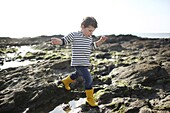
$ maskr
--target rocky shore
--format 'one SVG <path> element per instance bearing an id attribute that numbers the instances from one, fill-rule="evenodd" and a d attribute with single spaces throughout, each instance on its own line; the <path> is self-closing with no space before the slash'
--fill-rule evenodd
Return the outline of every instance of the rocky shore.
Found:
<path id="1" fill-rule="evenodd" d="M 63 86 L 57 84 L 59 80 L 75 71 L 70 65 L 71 53 L 70 46 L 55 46 L 50 44 L 50 38 L 54 36 L 43 36 L 32 38 L 28 38 L 16 39 L 4 37 L 0 37 L 0 65 L 4 65 L 4 63 L 16 60 L 20 62 L 27 60 L 32 61 L 37 61 L 37 62 L 29 65 L 16 67 L 11 67 L 4 69 L 0 69 L 0 113 L 48 113 L 57 107 L 63 105 L 62 108 L 65 113 L 73 112 L 76 113 L 170 113 L 170 39 L 152 39 L 142 38 L 130 35 L 108 35 L 109 39 L 103 45 L 93 52 L 90 59 L 92 64 L 89 68 L 94 80 L 95 98 L 99 104 L 99 108 L 92 108 L 86 104 L 82 104 L 73 109 L 71 109 L 69 102 L 73 100 L 78 100 L 81 98 L 85 98 L 85 94 L 83 86 L 83 82 L 82 78 L 78 78 L 76 82 L 71 84 L 72 90 L 70 91 L 66 91 Z M 36 52 L 27 52 L 24 57 L 19 54 L 12 58 L 3 57 L 8 53 L 13 53 L 17 52 L 16 46 L 22 46 L 24 45 L 30 46 L 36 50 L 41 50 Z M 62 37 L 62 35 L 54 35 L 57 37 Z M 95 37 L 94 40 L 96 40 L 100 37 Z"/>

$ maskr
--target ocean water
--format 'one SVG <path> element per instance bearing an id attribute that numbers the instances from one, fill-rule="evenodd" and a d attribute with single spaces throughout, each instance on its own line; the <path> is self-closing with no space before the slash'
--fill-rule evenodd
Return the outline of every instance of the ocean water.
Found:
<path id="1" fill-rule="evenodd" d="M 144 38 L 170 38 L 170 33 L 132 33 L 132 35 L 133 35 Z"/>
<path id="2" fill-rule="evenodd" d="M 97 34 L 99 33 L 95 34 L 96 36 L 107 35 L 114 35 L 112 34 L 117 35 L 133 35 L 143 38 L 170 38 L 170 33 L 116 33 L 112 32 L 114 33 L 101 33 Z M 26 36 L 24 37 L 14 37 L 16 38 L 23 38 L 28 37 Z M 38 37 L 39 36 L 34 36 L 30 38 Z M 53 36 L 51 35 L 45 35 L 48 36 Z M 60 34 L 63 35 L 65 36 L 65 34 Z M 58 34 L 53 34 L 56 35 Z M 1 35 L 0 38 L 2 37 Z M 12 38 L 13 38 L 13 37 L 9 37 Z"/>

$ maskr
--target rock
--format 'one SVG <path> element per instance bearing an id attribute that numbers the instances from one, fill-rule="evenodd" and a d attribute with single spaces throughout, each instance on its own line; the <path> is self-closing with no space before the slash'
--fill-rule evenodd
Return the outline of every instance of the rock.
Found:
<path id="1" fill-rule="evenodd" d="M 88 105 L 83 104 L 74 109 L 74 112 L 85 113 L 109 113 L 113 112 L 118 113 L 152 113 L 163 112 L 168 113 L 170 110 L 170 71 L 169 61 L 170 39 L 145 39 L 129 35 L 118 35 L 120 36 L 110 35 L 109 40 L 100 47 L 99 48 L 100 52 L 97 50 L 92 54 L 90 59 L 93 64 L 90 69 L 93 78 L 94 92 L 94 97 L 99 103 L 99 108 L 93 108 Z M 34 47 L 43 50 L 43 52 L 30 53 L 31 55 L 27 59 L 37 58 L 38 59 L 42 59 L 35 64 L 0 70 L 0 113 L 21 113 L 25 112 L 30 113 L 40 113 L 38 112 L 48 113 L 58 106 L 65 104 L 62 109 L 69 112 L 70 108 L 69 102 L 75 99 L 85 98 L 84 82 L 81 76 L 76 81 L 70 85 L 72 89 L 71 91 L 65 90 L 62 84 L 57 83 L 64 77 L 71 74 L 74 70 L 70 65 L 70 48 L 65 48 L 61 49 L 60 47 L 53 51 L 54 47 L 49 44 L 50 36 L 40 36 L 40 37 L 20 39 L 0 38 L 1 47 L 5 47 L 8 45 L 22 45 L 26 44 L 30 45 L 35 44 Z M 47 51 L 51 51 L 50 56 Z"/>

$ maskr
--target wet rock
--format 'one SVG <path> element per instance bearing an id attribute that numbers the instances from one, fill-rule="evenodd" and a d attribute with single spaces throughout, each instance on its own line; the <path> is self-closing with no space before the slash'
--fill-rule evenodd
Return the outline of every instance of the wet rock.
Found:
<path id="1" fill-rule="evenodd" d="M 99 103 L 99 107 L 95 108 L 90 107 L 89 105 L 83 104 L 74 109 L 75 113 L 122 113 L 152 113 L 163 112 L 168 113 L 170 110 L 170 92 L 170 78 L 169 53 L 170 47 L 169 45 L 170 39 L 143 39 L 129 35 L 126 36 L 122 35 L 119 36 L 111 35 L 108 41 L 99 48 L 100 52 L 97 49 L 91 56 L 91 61 L 93 65 L 91 67 L 91 73 L 93 78 L 94 92 L 95 90 L 94 97 Z M 84 80 L 80 77 L 75 81 L 77 82 L 71 84 L 72 91 L 65 90 L 62 84 L 57 83 L 64 77 L 71 74 L 74 70 L 70 65 L 70 48 L 61 49 L 60 47 L 52 47 L 49 43 L 50 37 L 41 36 L 41 37 L 22 39 L 22 42 L 17 39 L 5 38 L 0 41 L 2 43 L 1 47 L 5 47 L 8 43 L 11 47 L 12 45 L 35 44 L 33 48 L 38 48 L 44 50 L 40 52 L 29 53 L 26 59 L 42 59 L 34 64 L 0 70 L 0 113 L 24 113 L 22 112 L 30 113 L 47 113 L 64 103 L 66 105 L 62 109 L 69 113 L 70 107 L 69 102 L 75 99 L 85 98 L 84 85 Z"/>

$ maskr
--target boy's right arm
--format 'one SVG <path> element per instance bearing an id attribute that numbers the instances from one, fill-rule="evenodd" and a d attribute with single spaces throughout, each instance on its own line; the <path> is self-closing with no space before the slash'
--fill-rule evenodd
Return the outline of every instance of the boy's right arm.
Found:
<path id="1" fill-rule="evenodd" d="M 63 43 L 63 41 L 61 39 L 57 38 L 51 38 L 51 43 L 54 45 L 62 45 Z"/>
<path id="2" fill-rule="evenodd" d="M 66 45 L 72 42 L 74 37 L 74 33 L 71 33 L 66 36 L 60 39 L 61 38 L 51 38 L 51 43 L 55 45 Z"/>

